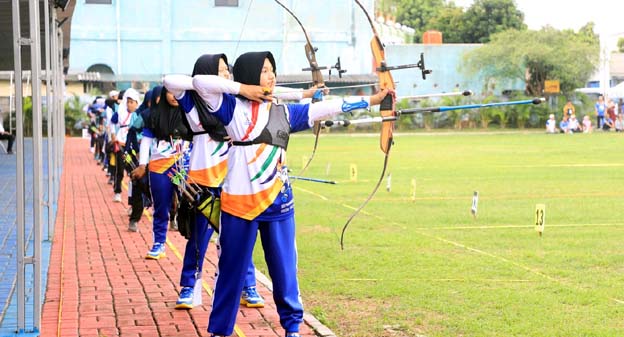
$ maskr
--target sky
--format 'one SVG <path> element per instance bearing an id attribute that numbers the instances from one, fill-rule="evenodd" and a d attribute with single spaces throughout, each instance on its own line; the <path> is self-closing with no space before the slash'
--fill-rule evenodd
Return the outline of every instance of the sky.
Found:
<path id="1" fill-rule="evenodd" d="M 587 23 L 591 21 L 595 22 L 595 32 L 599 34 L 606 44 L 608 49 L 616 49 L 617 35 L 624 36 L 624 0 L 514 0 L 518 9 L 522 11 L 525 15 L 525 22 L 528 26 L 528 28 L 537 30 L 546 25 L 549 25 L 557 29 L 573 29 L 576 31 Z M 454 0 L 455 4 L 464 7 L 468 7 L 475 1 L 471 0 Z"/>

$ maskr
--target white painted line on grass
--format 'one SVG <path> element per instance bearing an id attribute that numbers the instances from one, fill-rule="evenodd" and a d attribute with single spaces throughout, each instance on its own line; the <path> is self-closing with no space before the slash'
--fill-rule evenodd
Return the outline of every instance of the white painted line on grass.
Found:
<path id="1" fill-rule="evenodd" d="M 298 186 L 292 186 L 293 189 L 301 191 L 315 196 L 323 200 L 329 201 L 327 200 L 330 200 L 326 197 L 322 195 L 306 189 L 302 188 Z"/>

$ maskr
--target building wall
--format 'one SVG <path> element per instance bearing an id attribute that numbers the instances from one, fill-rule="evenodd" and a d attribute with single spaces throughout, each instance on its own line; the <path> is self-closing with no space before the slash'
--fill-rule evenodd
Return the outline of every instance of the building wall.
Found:
<path id="1" fill-rule="evenodd" d="M 136 0 L 128 1 L 112 0 L 112 5 L 85 4 L 85 0 L 77 0 L 72 24 L 69 74 L 83 73 L 94 64 L 107 64 L 116 74 L 118 81 L 159 81 L 163 74 L 174 73 L 190 74 L 195 60 L 203 53 L 226 53 L 231 64 L 240 53 L 249 51 L 270 50 L 276 57 L 278 75 L 303 74 L 301 69 L 309 66 L 304 51 L 305 39 L 301 29 L 292 17 L 272 0 L 253 0 L 239 0 L 239 7 L 214 7 L 214 0 Z M 295 0 L 282 0 L 302 21 L 317 51 L 318 65 L 334 65 L 339 56 L 348 75 L 372 74 L 373 70 L 369 43 L 372 35 L 368 21 L 354 1 L 318 0 L 313 1 Z M 385 26 L 377 21 L 378 29 L 386 45 L 386 55 L 390 65 L 417 63 L 421 52 L 425 53 L 425 63 L 433 72 L 425 82 L 417 69 L 392 71 L 401 96 L 470 89 L 479 94 L 483 89 L 485 80 L 479 77 L 469 78 L 460 69 L 464 52 L 480 45 L 456 44 L 429 45 L 399 44 L 405 37 L 397 38 L 402 32 L 393 25 Z M 497 83 L 498 94 L 505 89 L 523 90 L 524 83 Z M 374 0 L 363 1 L 371 14 Z M 117 83 L 120 88 L 128 87 L 131 83 Z"/>
<path id="2" fill-rule="evenodd" d="M 72 24 L 69 75 L 84 72 L 93 64 L 106 64 L 121 78 L 130 79 L 156 80 L 164 73 L 190 73 L 196 58 L 205 53 L 226 53 L 232 64 L 236 56 L 248 51 L 271 50 L 278 63 L 277 74 L 296 74 L 309 65 L 304 52 L 305 39 L 299 27 L 289 14 L 271 0 L 254 0 L 239 0 L 239 7 L 214 7 L 214 0 L 137 0 L 127 1 L 113 0 L 112 5 L 86 4 L 84 0 L 77 0 Z M 312 1 L 282 0 L 299 17 L 318 50 L 317 57 L 319 65 L 333 65 L 339 56 L 350 74 L 370 73 L 370 53 L 363 53 L 368 47 L 371 31 L 365 17 L 353 1 L 318 0 Z M 373 0 L 363 1 L 372 13 Z"/>
<path id="3" fill-rule="evenodd" d="M 392 45 L 386 47 L 386 56 L 388 60 L 388 66 L 419 63 L 420 53 L 424 53 L 424 61 L 426 68 L 433 71 L 423 81 L 420 69 L 407 69 L 393 71 L 393 77 L 397 85 L 399 96 L 421 95 L 431 93 L 441 93 L 468 90 L 472 90 L 475 95 L 484 95 L 486 80 L 483 76 L 469 76 L 462 71 L 463 55 L 467 52 L 481 46 L 481 44 L 446 44 L 436 45 L 411 44 L 407 45 Z M 495 84 L 494 89 L 489 94 L 501 95 L 503 90 L 524 90 L 526 84 L 521 81 L 503 81 Z M 490 88 L 492 83 L 490 80 Z"/>

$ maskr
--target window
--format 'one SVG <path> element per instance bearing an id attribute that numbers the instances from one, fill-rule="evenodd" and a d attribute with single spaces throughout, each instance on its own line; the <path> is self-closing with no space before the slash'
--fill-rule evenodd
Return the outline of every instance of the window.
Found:
<path id="1" fill-rule="evenodd" d="M 85 3 L 88 4 L 112 4 L 112 0 L 85 0 Z"/>
<path id="2" fill-rule="evenodd" d="M 215 0 L 215 6 L 218 7 L 223 6 L 234 7 L 238 7 L 238 0 Z"/>

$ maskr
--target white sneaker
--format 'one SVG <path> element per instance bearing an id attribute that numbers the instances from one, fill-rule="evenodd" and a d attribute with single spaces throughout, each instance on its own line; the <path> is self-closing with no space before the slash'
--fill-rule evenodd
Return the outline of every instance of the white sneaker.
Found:
<path id="1" fill-rule="evenodd" d="M 121 194 L 119 193 L 117 193 L 114 195 L 113 202 L 120 202 L 122 201 L 121 196 Z"/>

